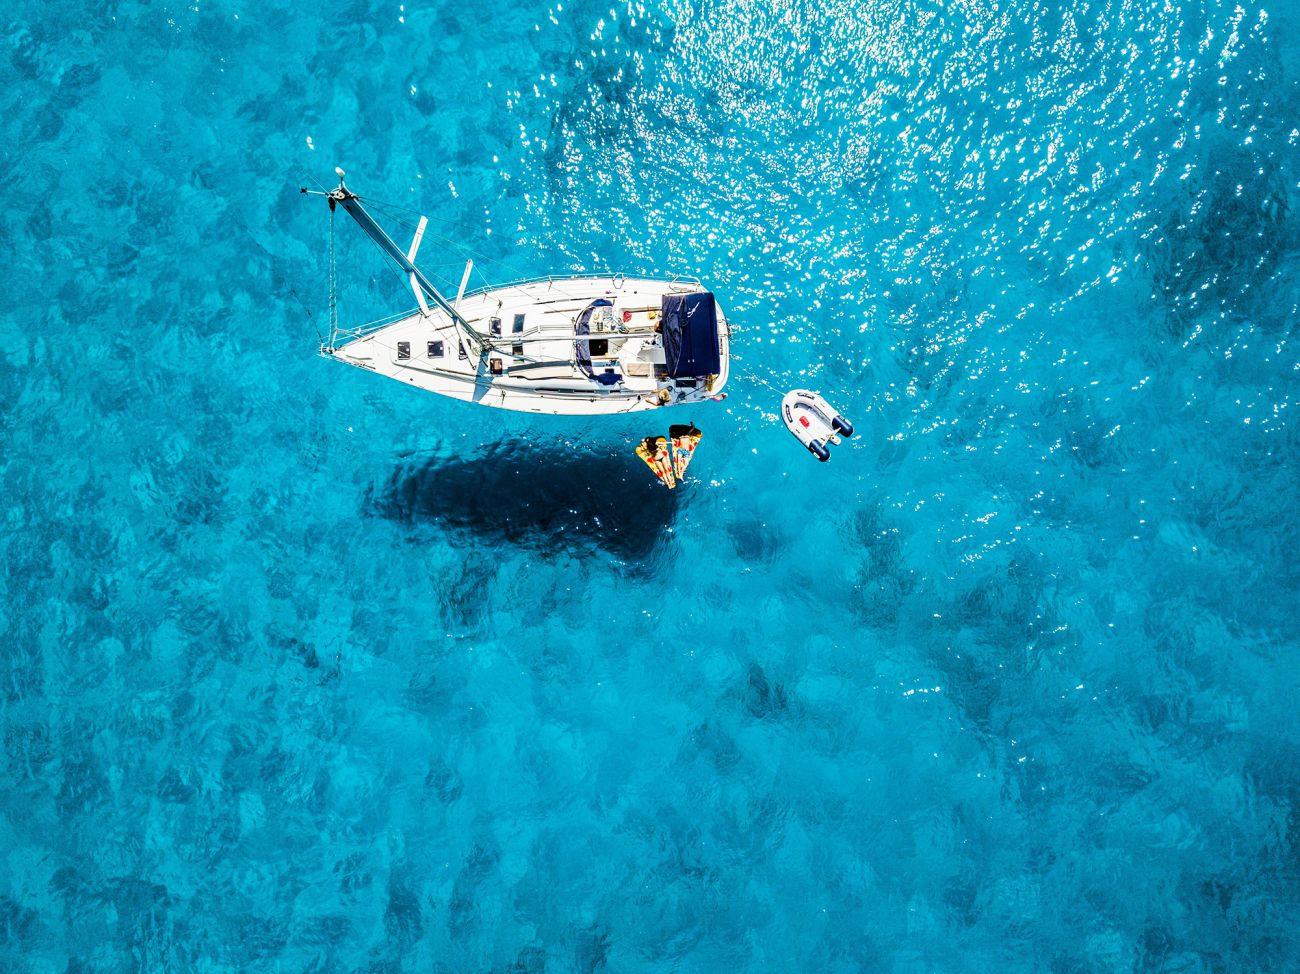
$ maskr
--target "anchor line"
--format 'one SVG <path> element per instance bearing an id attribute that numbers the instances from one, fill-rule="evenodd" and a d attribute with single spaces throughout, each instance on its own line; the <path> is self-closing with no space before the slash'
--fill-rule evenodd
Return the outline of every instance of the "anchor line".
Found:
<path id="1" fill-rule="evenodd" d="M 336 248 L 335 209 L 332 205 L 330 211 L 329 250 L 329 301 L 330 323 L 330 345 L 331 349 L 335 347 L 338 328 L 337 287 Z"/>

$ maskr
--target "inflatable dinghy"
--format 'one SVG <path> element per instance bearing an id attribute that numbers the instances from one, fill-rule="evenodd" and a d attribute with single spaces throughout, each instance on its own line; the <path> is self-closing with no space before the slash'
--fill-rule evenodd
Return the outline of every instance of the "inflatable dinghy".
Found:
<path id="1" fill-rule="evenodd" d="M 808 390 L 793 390 L 785 395 L 782 402 L 783 418 L 788 428 L 807 449 L 822 462 L 830 460 L 830 445 L 838 445 L 841 441 L 840 436 L 849 437 L 853 435 L 853 426 L 819 395 Z"/>

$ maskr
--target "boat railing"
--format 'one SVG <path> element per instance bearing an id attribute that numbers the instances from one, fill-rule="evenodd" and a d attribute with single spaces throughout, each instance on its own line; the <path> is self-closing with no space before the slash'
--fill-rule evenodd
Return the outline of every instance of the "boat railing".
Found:
<path id="1" fill-rule="evenodd" d="M 339 329 L 331 336 L 330 346 L 337 347 L 348 342 L 370 335 L 393 323 L 420 314 L 420 309 L 414 308 L 358 325 Z M 565 275 L 544 275 L 516 280 L 501 284 L 489 284 L 465 292 L 464 297 L 474 296 L 488 291 L 525 286 L 541 283 L 555 283 L 603 277 L 607 275 L 576 273 Z M 668 278 L 647 277 L 642 279 L 662 281 L 672 284 L 687 284 L 703 286 L 698 279 L 689 275 L 678 274 Z M 620 284 L 630 276 L 620 272 L 609 276 Z"/>
<path id="2" fill-rule="evenodd" d="M 466 291 L 464 296 L 469 297 L 489 291 L 519 287 L 542 283 L 557 283 L 605 277 L 609 277 L 620 283 L 630 278 L 663 281 L 671 284 L 684 283 L 702 286 L 698 279 L 689 275 L 677 274 L 667 278 L 650 276 L 630 275 L 620 272 L 610 275 L 586 272 L 561 275 L 549 274 L 519 279 L 497 284 L 487 284 Z"/>
<path id="3" fill-rule="evenodd" d="M 418 307 L 409 310 L 393 314 L 356 326 L 338 328 L 332 338 L 333 344 L 337 346 L 350 341 L 367 336 L 395 322 L 420 314 Z"/>

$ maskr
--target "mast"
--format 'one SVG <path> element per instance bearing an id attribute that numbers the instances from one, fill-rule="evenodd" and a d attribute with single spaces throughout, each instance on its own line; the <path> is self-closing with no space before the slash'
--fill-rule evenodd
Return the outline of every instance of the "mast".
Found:
<path id="1" fill-rule="evenodd" d="M 461 334 L 482 353 L 493 346 L 487 337 L 474 329 L 452 304 L 438 290 L 413 262 L 422 238 L 427 220 L 422 217 L 409 253 L 403 252 L 360 203 L 360 199 L 346 187 L 343 181 L 344 171 L 336 167 L 336 172 L 340 178 L 339 186 L 331 192 L 312 195 L 324 195 L 328 198 L 331 210 L 339 204 L 389 258 L 408 274 L 412 288 L 424 314 L 430 313 L 425 299 L 431 301 L 448 316 Z M 312 192 L 303 188 L 304 193 Z"/>

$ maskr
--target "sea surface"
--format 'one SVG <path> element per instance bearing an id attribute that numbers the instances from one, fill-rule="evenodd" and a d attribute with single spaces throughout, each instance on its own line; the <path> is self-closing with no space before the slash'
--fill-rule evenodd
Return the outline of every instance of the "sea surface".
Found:
<path id="1" fill-rule="evenodd" d="M 1300 971 L 1300 347 L 1300 3 L 1205 0 L 772 0 L 186 3 L 8 1 L 0 12 L 0 731 L 0 970 L 18 972 L 1143 972 L 1240 974 Z M 629 422 L 522 417 L 436 398 L 315 355 L 329 324 L 329 211 L 299 187 L 333 186 L 337 165 L 404 246 L 417 213 L 431 216 L 421 260 L 453 291 L 467 256 L 479 284 L 550 272 L 694 273 L 713 289 L 738 330 L 728 400 Z M 339 318 L 349 325 L 410 307 L 411 297 L 341 210 L 336 216 Z M 782 392 L 816 388 L 858 426 L 825 466 L 802 450 L 776 416 Z M 669 494 L 631 452 L 635 439 L 690 418 L 705 432 L 684 486 Z"/>

